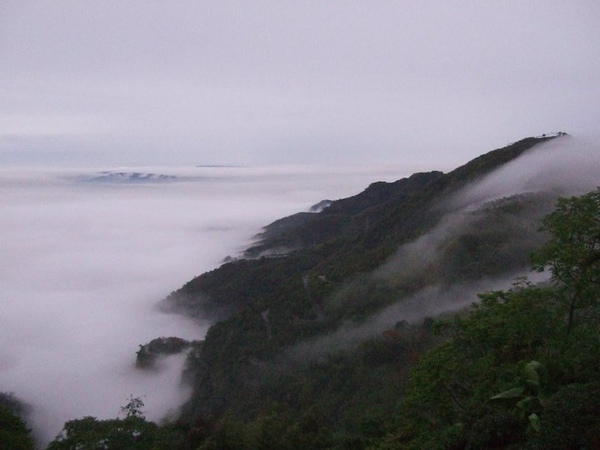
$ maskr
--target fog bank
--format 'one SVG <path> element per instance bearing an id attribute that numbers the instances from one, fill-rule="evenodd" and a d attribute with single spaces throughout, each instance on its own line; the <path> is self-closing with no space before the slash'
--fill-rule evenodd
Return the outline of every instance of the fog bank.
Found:
<path id="1" fill-rule="evenodd" d="M 160 336 L 177 336 L 187 339 L 201 339 L 209 324 L 195 323 L 181 316 L 158 313 L 155 303 L 196 275 L 216 267 L 224 257 L 241 251 L 260 227 L 280 217 L 303 210 L 325 198 L 337 198 L 355 194 L 375 179 L 394 180 L 406 175 L 393 167 L 318 169 L 309 167 L 241 168 L 206 167 L 181 169 L 171 168 L 116 169 L 112 172 L 166 174 L 179 180 L 167 183 L 89 182 L 98 172 L 75 170 L 0 170 L 0 265 L 2 272 L 0 293 L 0 391 L 12 392 L 33 407 L 29 422 L 41 442 L 53 439 L 66 421 L 88 415 L 114 419 L 130 395 L 142 397 L 148 419 L 156 420 L 175 411 L 189 392 L 179 384 L 182 357 L 167 358 L 158 372 L 144 372 L 134 369 L 137 346 Z"/>

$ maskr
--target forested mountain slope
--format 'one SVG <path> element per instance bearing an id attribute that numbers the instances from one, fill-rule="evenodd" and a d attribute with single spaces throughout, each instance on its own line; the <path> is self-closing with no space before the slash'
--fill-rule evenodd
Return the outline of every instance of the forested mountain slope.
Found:
<path id="1" fill-rule="evenodd" d="M 333 284 L 341 283 L 378 267 L 402 245 L 424 234 L 440 222 L 453 208 L 447 202 L 460 190 L 535 146 L 556 137 L 525 138 L 505 148 L 487 153 L 447 174 L 440 172 L 419 173 L 392 183 L 376 182 L 356 196 L 335 201 L 320 213 L 303 213 L 276 221 L 265 228 L 258 243 L 246 251 L 245 258 L 227 263 L 215 270 L 193 279 L 163 302 L 163 308 L 178 310 L 201 317 L 223 318 L 243 307 L 260 304 L 262 299 L 291 295 L 299 300 L 306 299 L 304 284 L 300 280 L 306 276 L 326 276 L 329 288 L 321 287 L 330 292 Z M 521 206 L 527 201 L 521 197 L 512 209 L 530 210 Z M 535 207 L 541 199 L 529 201 L 529 206 Z M 524 264 L 522 259 L 509 264 Z M 272 258 L 284 254 L 286 258 Z M 504 204 L 504 212 L 510 212 Z"/>
<path id="2" fill-rule="evenodd" d="M 447 174 L 440 172 L 419 173 L 392 183 L 375 183 L 356 196 L 336 201 L 319 213 L 308 213 L 284 219 L 266 227 L 259 240 L 241 259 L 229 262 L 217 269 L 193 279 L 163 302 L 162 308 L 183 312 L 199 318 L 211 318 L 217 322 L 209 330 L 204 341 L 189 359 L 188 378 L 194 385 L 194 394 L 185 409 L 185 416 L 216 415 L 234 411 L 247 418 L 269 395 L 262 392 L 266 375 L 282 370 L 281 358 L 290 364 L 288 354 L 304 343 L 336 332 L 341 327 L 359 327 L 385 308 L 424 295 L 423 304 L 434 301 L 425 292 L 425 288 L 448 289 L 487 278 L 508 278 L 527 268 L 527 255 L 542 240 L 537 230 L 540 218 L 551 209 L 554 199 L 549 193 L 532 192 L 477 205 L 471 209 L 454 206 L 454 198 L 468 186 L 535 146 L 554 138 L 526 138 L 507 147 L 490 152 Z M 404 319 L 401 312 L 388 317 L 387 323 L 359 333 L 362 339 L 378 335 Z M 458 300 L 450 309 L 469 304 L 477 290 Z M 254 404 L 248 400 L 260 396 Z"/>
<path id="3" fill-rule="evenodd" d="M 436 172 L 417 174 L 393 183 L 374 183 L 357 196 L 335 201 L 319 213 L 301 213 L 269 224 L 244 256 L 196 278 L 161 302 L 164 309 L 214 321 L 203 342 L 186 342 L 175 337 L 155 339 L 137 352 L 140 370 L 149 370 L 160 355 L 187 351 L 185 379 L 193 391 L 178 421 L 158 427 L 145 421 L 137 408 L 123 420 L 90 422 L 90 417 L 70 422 L 52 448 L 71 448 L 74 442 L 137 442 L 139 447 L 195 449 L 472 449 L 489 448 L 566 449 L 597 448 L 600 442 L 600 388 L 597 375 L 600 357 L 598 300 L 600 296 L 600 190 L 573 198 L 566 177 L 539 177 L 539 159 L 526 159 L 552 150 L 548 141 L 560 135 L 526 139 L 484 155 L 447 174 Z M 532 268 L 549 269 L 536 284 L 524 279 Z M 584 170 L 577 168 L 577 190 L 591 183 Z M 591 170 L 593 183 L 598 171 Z"/>

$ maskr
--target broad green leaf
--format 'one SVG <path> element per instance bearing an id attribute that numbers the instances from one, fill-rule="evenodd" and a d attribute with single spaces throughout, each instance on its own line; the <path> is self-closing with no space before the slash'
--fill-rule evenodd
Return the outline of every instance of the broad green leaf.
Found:
<path id="1" fill-rule="evenodd" d="M 525 388 L 521 387 L 516 387 L 502 392 L 492 397 L 491 396 L 491 400 L 503 399 L 516 398 L 520 397 L 523 393 Z"/>
<path id="2" fill-rule="evenodd" d="M 528 379 L 534 381 L 539 384 L 539 375 L 538 370 L 542 368 L 542 364 L 536 361 L 531 361 L 525 365 L 525 372 Z"/>
<path id="3" fill-rule="evenodd" d="M 520 409 L 524 411 L 530 411 L 539 407 L 539 401 L 534 397 L 529 396 L 523 399 L 516 403 L 516 406 Z"/>
<path id="4" fill-rule="evenodd" d="M 535 412 L 528 416 L 531 427 L 537 432 L 541 431 L 540 430 L 540 419 L 539 417 Z"/>

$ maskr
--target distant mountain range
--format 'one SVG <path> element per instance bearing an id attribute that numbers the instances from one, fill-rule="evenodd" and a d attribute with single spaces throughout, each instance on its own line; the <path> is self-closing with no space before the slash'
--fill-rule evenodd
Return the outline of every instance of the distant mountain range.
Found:
<path id="1" fill-rule="evenodd" d="M 95 183 L 159 183 L 180 181 L 182 178 L 170 175 L 150 173 L 132 172 L 124 172 L 105 171 L 97 173 L 98 175 L 86 180 L 86 182 Z"/>

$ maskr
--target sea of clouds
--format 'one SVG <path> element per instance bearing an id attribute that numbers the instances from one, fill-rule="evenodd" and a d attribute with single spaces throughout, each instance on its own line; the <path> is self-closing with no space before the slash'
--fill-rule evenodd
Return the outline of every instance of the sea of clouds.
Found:
<path id="1" fill-rule="evenodd" d="M 285 215 L 303 211 L 323 199 L 336 199 L 357 193 L 376 180 L 392 181 L 407 175 L 396 166 L 349 168 L 277 167 L 254 168 L 234 167 L 160 168 L 115 169 L 119 176 L 99 179 L 100 171 L 69 169 L 0 169 L 0 391 L 13 393 L 30 406 L 29 424 L 40 442 L 48 442 L 60 432 L 65 421 L 86 416 L 114 419 L 130 396 L 143 398 L 146 416 L 153 421 L 174 414 L 190 392 L 180 384 L 183 357 L 173 357 L 165 360 L 160 370 L 149 372 L 135 369 L 135 353 L 140 345 L 160 336 L 177 336 L 188 339 L 201 339 L 209 325 L 157 311 L 156 303 L 193 277 L 218 266 L 227 255 L 235 256 L 248 245 L 261 227 Z M 132 172 L 170 176 L 165 178 L 149 177 L 144 181 L 122 175 Z"/>
<path id="2" fill-rule="evenodd" d="M 196 275 L 219 266 L 225 257 L 239 255 L 264 225 L 284 216 L 306 210 L 323 199 L 333 200 L 356 194 L 376 180 L 391 181 L 410 175 L 400 166 L 324 167 L 288 166 L 254 168 L 230 167 L 79 169 L 0 169 L 0 382 L 0 392 L 11 392 L 30 406 L 29 423 L 40 443 L 54 439 L 65 421 L 91 415 L 103 419 L 116 417 L 131 395 L 143 399 L 147 418 L 157 421 L 177 414 L 178 407 L 185 401 L 190 391 L 179 382 L 184 358 L 178 355 L 164 360 L 158 371 L 142 371 L 135 368 L 135 353 L 140 345 L 163 335 L 201 340 L 209 325 L 157 310 L 156 303 Z M 539 146 L 459 193 L 446 207 L 460 212 L 483 202 L 522 192 L 553 189 L 560 195 L 579 195 L 600 185 L 600 148 L 598 140 L 563 137 Z M 423 296 L 437 299 L 428 310 L 406 311 L 407 303 L 397 311 L 385 311 L 386 318 L 413 320 L 434 313 L 447 304 L 456 307 L 454 300 L 440 303 L 440 295 L 425 291 L 418 299 L 419 309 L 425 304 Z M 407 245 L 419 247 L 419 254 L 433 253 L 431 237 L 448 233 L 443 221 L 431 236 Z M 346 337 L 380 330 L 378 317 L 373 317 L 366 330 L 338 330 Z M 474 295 L 486 288 L 478 285 L 469 290 Z M 394 265 L 395 255 L 381 270 Z M 401 257 L 408 248 L 398 249 Z"/>

